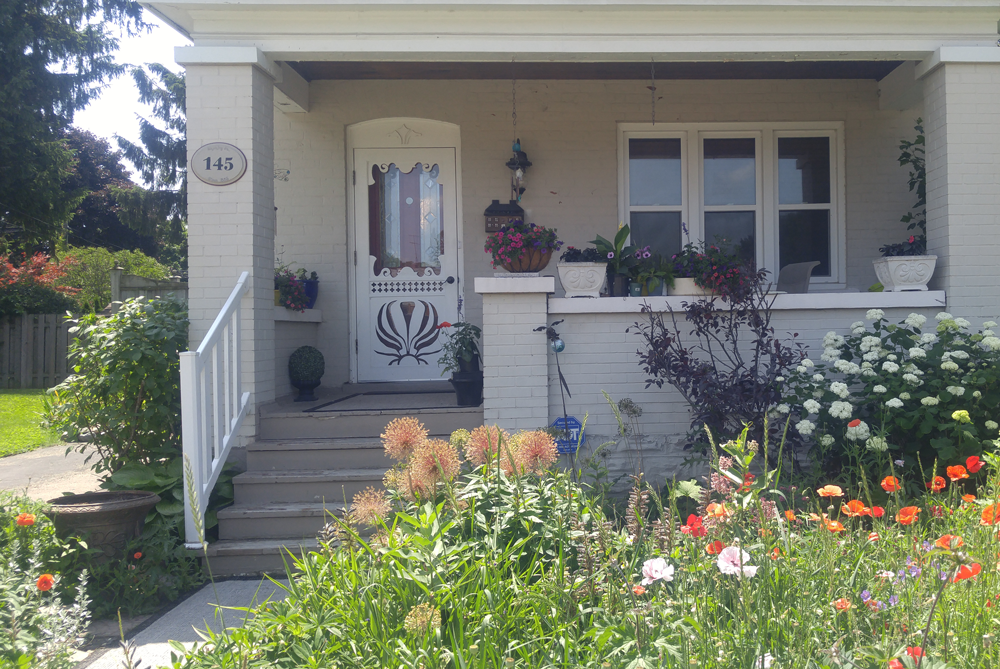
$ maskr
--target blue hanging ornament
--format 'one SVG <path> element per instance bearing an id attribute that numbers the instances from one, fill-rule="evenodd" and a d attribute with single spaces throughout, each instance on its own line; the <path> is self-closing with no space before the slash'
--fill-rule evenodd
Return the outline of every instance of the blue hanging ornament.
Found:
<path id="1" fill-rule="evenodd" d="M 564 351 L 565 347 L 565 342 L 561 338 L 557 338 L 550 341 L 550 347 L 555 353 L 559 353 Z"/>

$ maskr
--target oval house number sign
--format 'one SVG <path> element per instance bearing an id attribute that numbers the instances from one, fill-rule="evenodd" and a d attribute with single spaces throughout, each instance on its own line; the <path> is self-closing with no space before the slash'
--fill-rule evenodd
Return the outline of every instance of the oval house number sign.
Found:
<path id="1" fill-rule="evenodd" d="M 244 174 L 247 167 L 247 160 L 242 151 L 232 144 L 220 142 L 214 142 L 203 145 L 195 151 L 191 161 L 191 168 L 197 178 L 208 184 L 216 186 L 224 186 L 237 182 Z"/>

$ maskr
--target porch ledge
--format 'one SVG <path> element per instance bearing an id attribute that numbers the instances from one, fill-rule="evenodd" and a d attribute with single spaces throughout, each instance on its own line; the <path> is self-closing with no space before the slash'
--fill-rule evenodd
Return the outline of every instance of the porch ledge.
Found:
<path id="1" fill-rule="evenodd" d="M 888 293 L 884 292 L 780 294 L 775 297 L 772 310 L 811 310 L 897 308 L 945 308 L 945 291 L 909 291 Z M 652 297 L 554 298 L 548 301 L 548 314 L 624 313 L 640 313 L 644 304 L 648 304 L 654 312 L 683 311 L 683 302 L 690 302 L 699 298 L 693 296 L 650 296 Z M 480 292 L 477 278 L 477 292 Z"/>
<path id="2" fill-rule="evenodd" d="M 308 309 L 303 312 L 298 312 L 279 306 L 274 306 L 274 321 L 309 323 L 320 323 L 323 321 L 321 309 Z"/>
<path id="3" fill-rule="evenodd" d="M 555 293 L 555 276 L 536 276 L 524 277 L 512 275 L 497 277 L 476 277 L 474 281 L 474 288 L 476 293 L 485 294 L 510 293 Z"/>

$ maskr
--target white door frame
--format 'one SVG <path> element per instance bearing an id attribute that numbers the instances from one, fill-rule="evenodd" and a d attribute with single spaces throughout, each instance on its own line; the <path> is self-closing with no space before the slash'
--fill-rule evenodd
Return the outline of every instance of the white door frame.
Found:
<path id="1" fill-rule="evenodd" d="M 452 148 L 455 153 L 456 236 L 458 297 L 460 305 L 465 303 L 464 274 L 462 182 L 460 127 L 456 124 L 428 119 L 399 117 L 372 120 L 346 126 L 346 157 L 347 229 L 348 297 L 350 320 L 349 326 L 350 370 L 350 382 L 358 383 L 359 360 L 358 349 L 358 333 L 357 272 L 354 265 L 365 260 L 356 257 L 357 244 L 355 218 L 356 213 L 355 192 L 355 179 L 367 178 L 367 174 L 355 174 L 354 156 L 355 149 L 432 148 Z"/>

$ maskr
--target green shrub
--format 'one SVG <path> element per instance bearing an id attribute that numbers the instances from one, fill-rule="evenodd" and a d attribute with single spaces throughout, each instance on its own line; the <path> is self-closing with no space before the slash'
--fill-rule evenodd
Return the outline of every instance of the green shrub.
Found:
<path id="1" fill-rule="evenodd" d="M 110 270 L 117 266 L 123 268 L 125 273 L 161 281 L 169 277 L 171 269 L 139 251 L 125 250 L 114 252 L 102 247 L 71 247 L 64 257 L 72 264 L 63 281 L 65 285 L 79 289 L 78 300 L 81 304 L 90 306 L 90 310 L 100 311 L 111 302 L 111 289 Z"/>
<path id="2" fill-rule="evenodd" d="M 293 381 L 307 383 L 320 380 L 325 372 L 325 362 L 322 353 L 316 348 L 309 346 L 301 346 L 294 351 L 289 358 L 288 369 L 290 377 Z"/>

